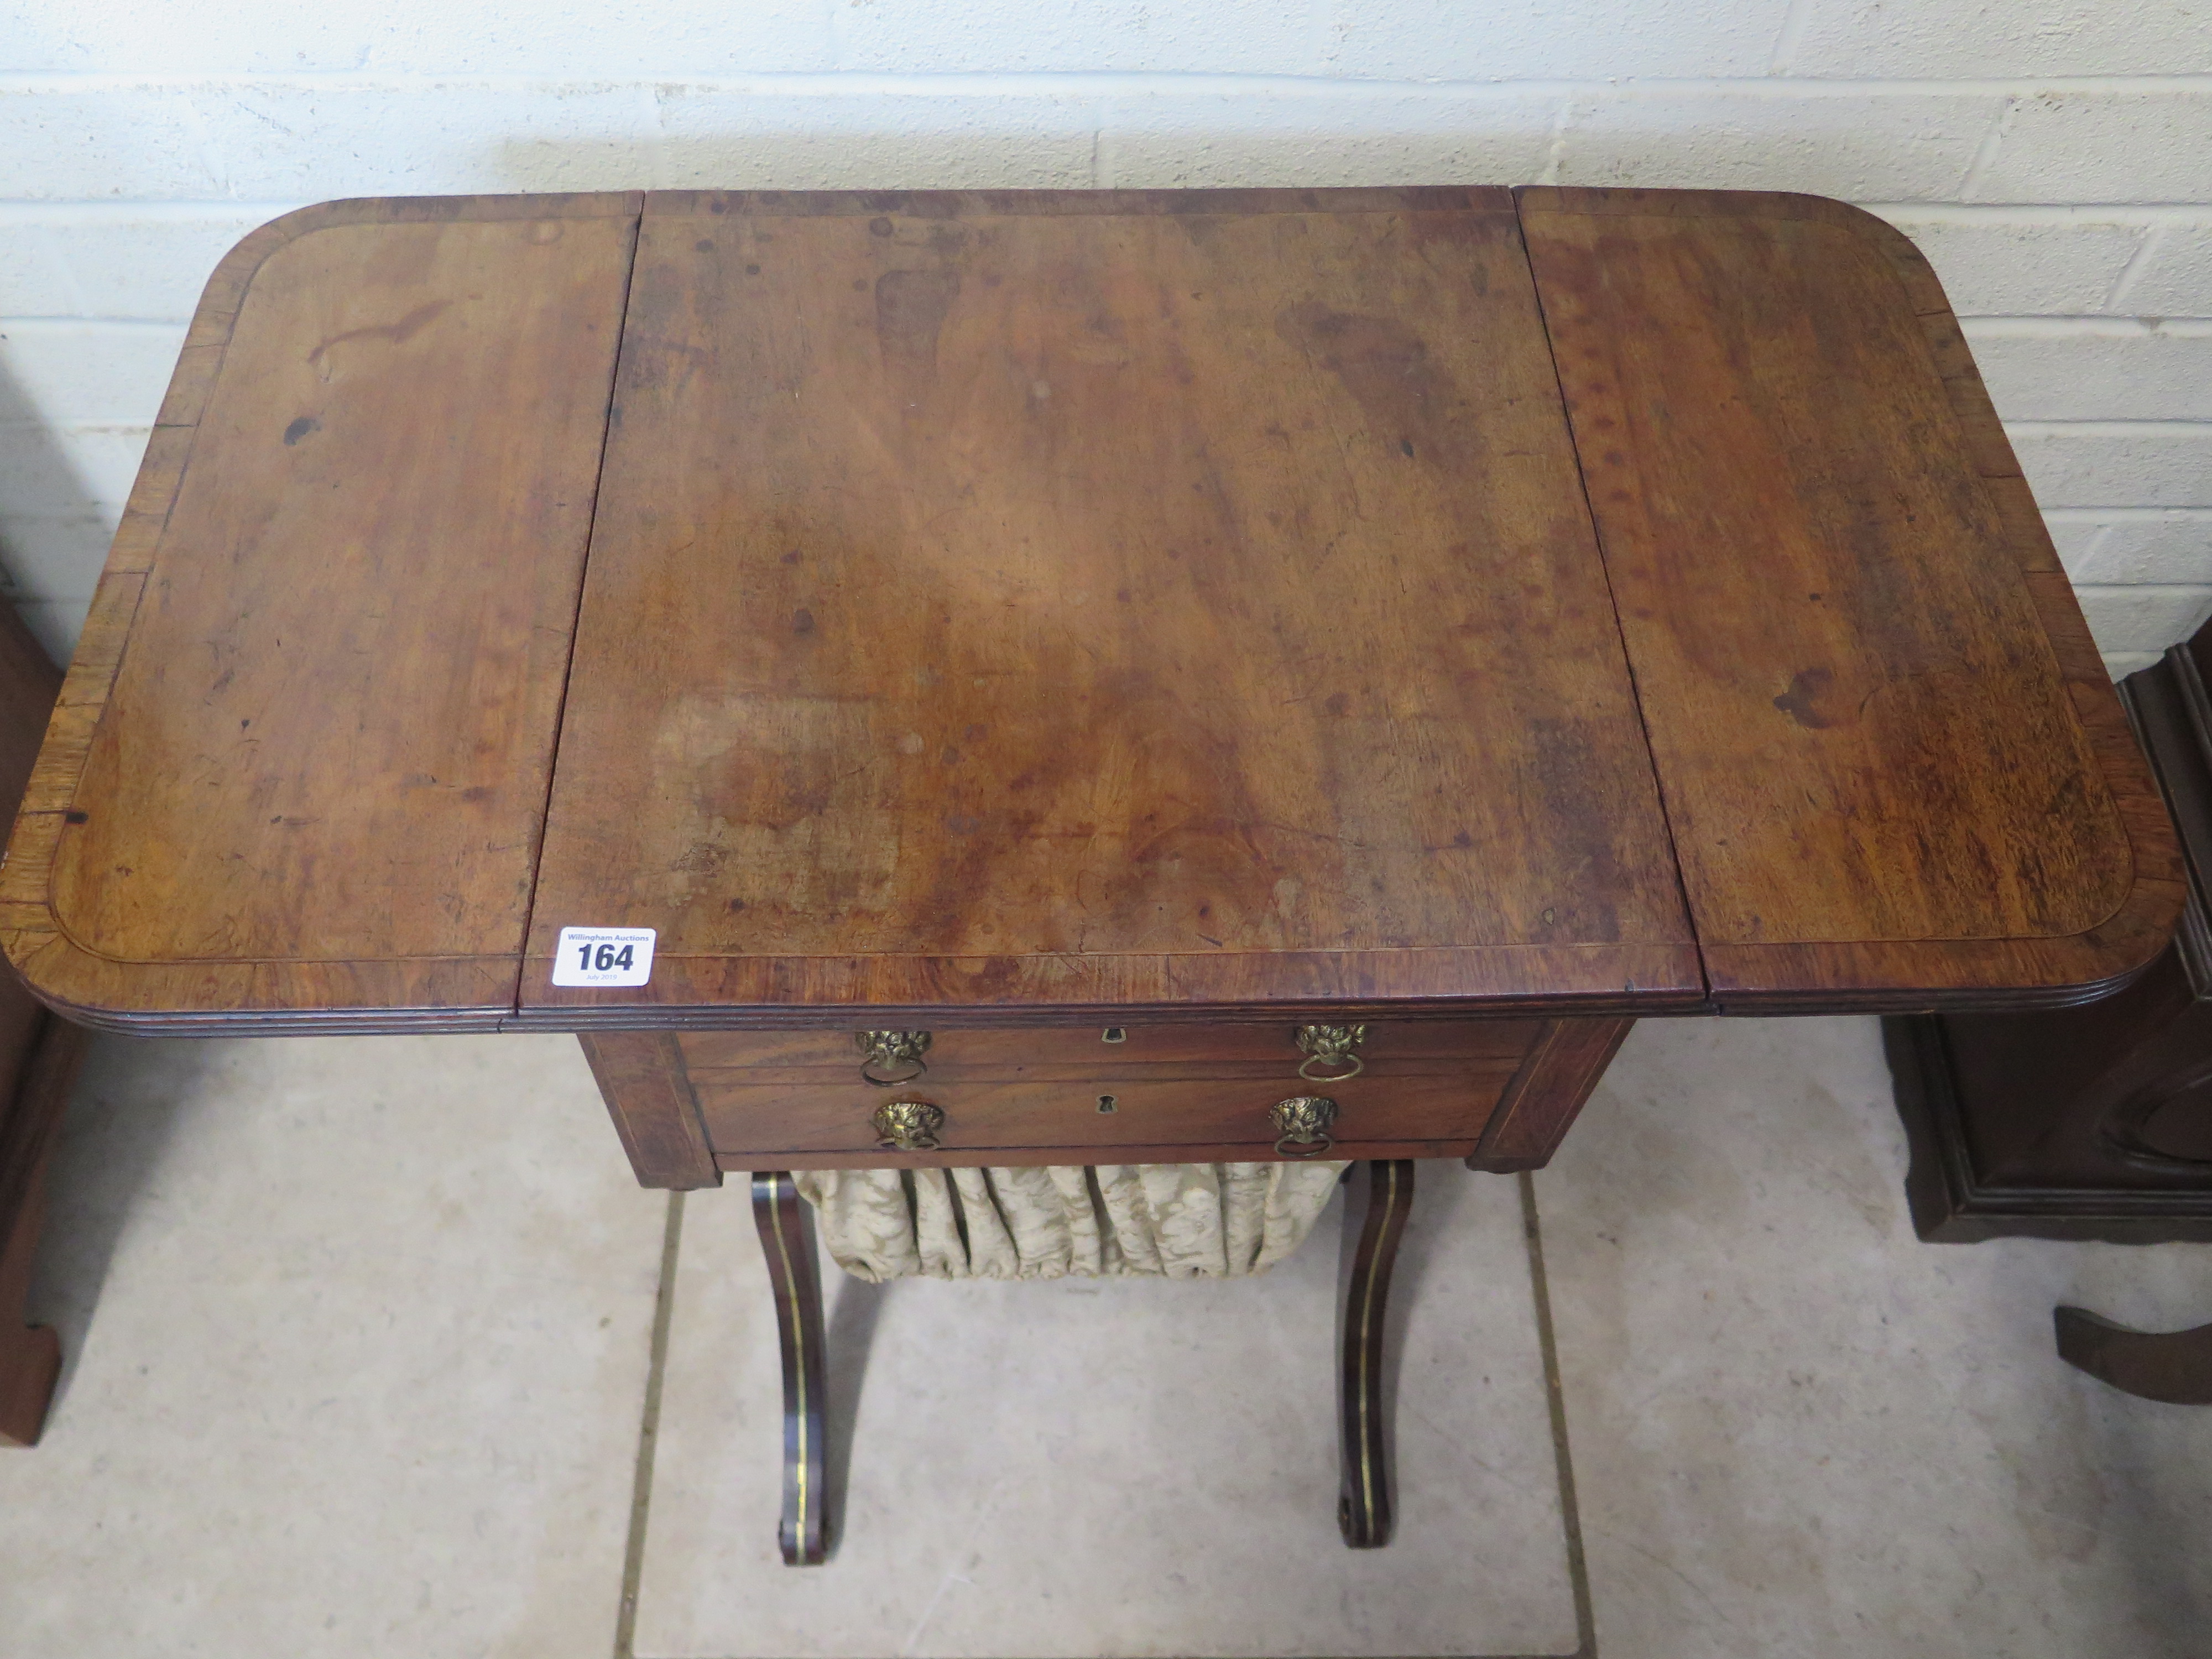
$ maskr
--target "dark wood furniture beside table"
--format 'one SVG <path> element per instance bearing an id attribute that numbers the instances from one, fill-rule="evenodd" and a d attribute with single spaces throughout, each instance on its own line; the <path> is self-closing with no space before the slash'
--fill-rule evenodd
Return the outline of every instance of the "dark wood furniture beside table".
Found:
<path id="1" fill-rule="evenodd" d="M 1261 1160 L 1323 1151 L 1305 1096 L 1334 1102 L 1334 1151 L 1390 1170 L 1424 1157 L 1510 1171 L 1544 1163 L 1636 1017 L 2061 1006 L 2126 981 L 2163 947 L 2181 892 L 2172 831 L 1936 281 L 1901 235 L 1837 203 L 1760 194 L 1437 189 L 1307 191 L 617 195 L 337 203 L 264 227 L 225 260 L 195 321 L 0 878 L 6 949 L 45 999 L 90 1024 L 152 1032 L 576 1030 L 642 1182 L 684 1188 L 753 1170 L 774 1267 L 794 1167 Z M 555 983 L 564 928 L 653 930 L 650 975 L 633 985 Z M 821 1337 L 811 1278 L 781 1276 L 797 1484 L 806 1480 L 808 1358 Z M 862 1083 L 855 1034 L 929 1032 L 928 1071 L 901 1091 Z M 1315 1085 L 1299 1028 L 1366 1026 L 1359 1076 Z M 787 1550 L 818 1550 L 819 1520 L 787 1507 Z"/>
<path id="2" fill-rule="evenodd" d="M 2212 625 L 2118 687 L 2178 824 L 2190 881 L 2181 927 L 2147 970 L 2123 989 L 2058 1013 L 2028 1016 L 2001 1012 L 1892 1017 L 1884 1036 L 1914 1158 L 1907 1188 L 1920 1237 L 1945 1243 L 2021 1236 L 2134 1243 L 2212 1238 L 2212 922 L 2206 899 L 2212 852 Z"/>
<path id="3" fill-rule="evenodd" d="M 45 1218 L 46 1172 L 70 1091 L 84 1054 L 86 1031 L 43 1009 L 13 972 L 0 972 L 0 1446 L 28 1447 L 38 1439 L 61 1366 L 60 1340 L 53 1328 L 27 1325 L 25 1307 Z M 62 676 L 10 606 L 0 602 L 0 809 L 11 808 L 22 796 Z"/>
<path id="4" fill-rule="evenodd" d="M 1913 1158 L 1907 1185 L 1916 1227 L 1923 1239 L 1959 1243 L 2010 1235 L 2141 1243 L 2212 1239 L 2212 922 L 2206 882 L 2212 874 L 2212 623 L 2118 688 L 2177 823 L 2189 884 L 2180 929 L 2148 970 L 2115 994 L 2054 1014 L 1961 1013 L 1890 1017 L 1884 1036 Z M 2124 1391 L 2172 1403 L 2212 1403 L 2212 1325 L 2166 1334 L 2129 1330 L 2081 1309 L 2061 1307 L 2054 1313 L 2060 1356 Z"/>

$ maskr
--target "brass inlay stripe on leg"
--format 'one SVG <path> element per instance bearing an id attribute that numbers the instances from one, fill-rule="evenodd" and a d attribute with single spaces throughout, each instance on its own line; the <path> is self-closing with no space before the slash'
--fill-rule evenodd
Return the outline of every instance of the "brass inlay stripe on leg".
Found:
<path id="1" fill-rule="evenodd" d="M 810 1446 L 805 1339 L 799 1294 L 781 1216 L 781 1177 L 769 1182 L 769 1209 L 783 1273 L 794 1363 L 793 1375 L 797 1404 L 796 1510 L 796 1538 L 793 1543 L 802 1558 L 806 1553 L 806 1519 L 810 1494 L 807 1475 Z"/>
<path id="2" fill-rule="evenodd" d="M 1362 1493 L 1368 1531 L 1371 1533 L 1376 1511 L 1373 1434 L 1369 1389 L 1370 1366 L 1368 1361 L 1376 1286 L 1386 1255 L 1382 1244 L 1397 1203 L 1398 1181 L 1395 1161 L 1383 1164 L 1385 1188 L 1373 1236 L 1377 1246 L 1371 1254 L 1368 1273 L 1361 1291 L 1358 1330 L 1359 1355 L 1357 1416 L 1358 1431 Z"/>

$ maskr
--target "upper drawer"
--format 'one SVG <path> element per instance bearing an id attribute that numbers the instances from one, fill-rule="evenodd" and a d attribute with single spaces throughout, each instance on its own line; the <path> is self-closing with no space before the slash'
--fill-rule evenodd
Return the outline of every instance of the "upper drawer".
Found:
<path id="1" fill-rule="evenodd" d="M 956 1030 L 931 1033 L 921 1081 L 1082 1082 L 1103 1076 L 1300 1081 L 1299 1066 L 1310 1058 L 1298 1046 L 1299 1025 L 1285 1022 L 1260 1024 L 1113 1026 L 1009 1030 Z M 692 1074 L 743 1072 L 719 1080 L 727 1085 L 819 1084 L 859 1078 L 864 1052 L 854 1030 L 685 1033 L 679 1041 Z M 1432 1076 L 1518 1061 L 1543 1023 L 1533 1020 L 1370 1023 L 1356 1049 L 1367 1076 Z M 1344 1068 L 1319 1063 L 1311 1068 L 1326 1079 Z"/>

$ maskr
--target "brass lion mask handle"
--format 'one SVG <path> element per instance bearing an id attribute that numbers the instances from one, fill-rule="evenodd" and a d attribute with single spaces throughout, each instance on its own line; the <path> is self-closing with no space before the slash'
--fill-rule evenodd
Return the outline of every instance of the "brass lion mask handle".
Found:
<path id="1" fill-rule="evenodd" d="M 870 1030 L 855 1033 L 856 1045 L 864 1055 L 860 1072 L 864 1081 L 878 1087 L 894 1087 L 917 1079 L 927 1069 L 923 1056 L 931 1045 L 931 1034 L 927 1030 Z"/>
<path id="2" fill-rule="evenodd" d="M 899 1100 L 884 1103 L 872 1115 L 871 1122 L 878 1135 L 878 1146 L 905 1152 L 933 1152 L 940 1147 L 937 1134 L 945 1121 L 943 1110 L 933 1104 L 920 1101 Z"/>
<path id="3" fill-rule="evenodd" d="M 1279 1156 L 1301 1158 L 1316 1158 L 1326 1152 L 1334 1145 L 1329 1132 L 1338 1115 L 1338 1105 L 1333 1099 L 1314 1096 L 1298 1096 L 1282 1100 L 1271 1109 L 1270 1120 L 1279 1133 L 1274 1149 Z"/>
<path id="4" fill-rule="evenodd" d="M 1365 1024 L 1343 1026 L 1306 1024 L 1297 1029 L 1297 1046 L 1307 1057 L 1298 1066 L 1298 1076 L 1309 1081 L 1340 1082 L 1358 1075 L 1364 1068 L 1364 1060 L 1356 1051 L 1366 1034 Z"/>

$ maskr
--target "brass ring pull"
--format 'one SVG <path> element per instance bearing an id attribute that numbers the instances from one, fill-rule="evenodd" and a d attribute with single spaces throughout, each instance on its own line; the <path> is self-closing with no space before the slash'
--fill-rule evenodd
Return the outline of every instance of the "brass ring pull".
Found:
<path id="1" fill-rule="evenodd" d="M 872 1124 L 878 1134 L 878 1146 L 905 1152 L 933 1152 L 940 1148 L 937 1133 L 944 1125 L 945 1115 L 941 1109 L 925 1102 L 901 1100 L 884 1103 L 872 1115 Z"/>
<path id="2" fill-rule="evenodd" d="M 1303 1158 L 1317 1158 L 1332 1149 L 1334 1141 L 1328 1132 L 1338 1117 L 1338 1104 L 1331 1098 L 1312 1096 L 1299 1096 L 1282 1100 L 1271 1109 L 1270 1120 L 1279 1133 L 1274 1149 L 1279 1157 Z"/>
<path id="3" fill-rule="evenodd" d="M 1328 1062 L 1320 1055 L 1310 1056 L 1300 1063 L 1297 1074 L 1302 1079 L 1330 1083 L 1344 1081 L 1357 1076 L 1364 1070 L 1364 1060 L 1355 1054 L 1338 1057 L 1349 1062 L 1347 1069 L 1327 1074 L 1311 1068 Z"/>
<path id="4" fill-rule="evenodd" d="M 860 1067 L 860 1075 L 866 1083 L 878 1087 L 894 1087 L 915 1080 L 927 1070 L 922 1057 L 932 1043 L 929 1031 L 877 1030 L 855 1032 L 855 1043 L 864 1056 Z"/>
<path id="5" fill-rule="evenodd" d="M 1364 1069 L 1364 1059 L 1355 1051 L 1364 1037 L 1365 1024 L 1342 1026 L 1309 1024 L 1297 1027 L 1296 1043 L 1307 1058 L 1300 1063 L 1297 1073 L 1302 1079 L 1334 1084 L 1358 1076 Z M 1316 1070 L 1316 1067 L 1340 1067 L 1334 1070 Z"/>

